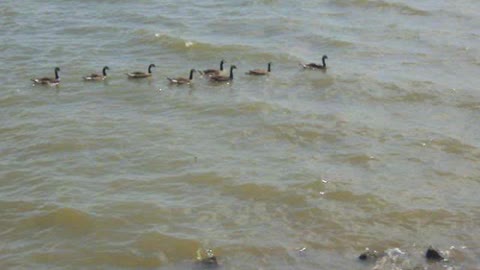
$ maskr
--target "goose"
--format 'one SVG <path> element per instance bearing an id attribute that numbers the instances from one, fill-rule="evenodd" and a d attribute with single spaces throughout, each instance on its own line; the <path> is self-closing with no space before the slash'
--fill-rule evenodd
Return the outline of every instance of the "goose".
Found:
<path id="1" fill-rule="evenodd" d="M 322 60 L 322 64 L 311 63 L 307 64 L 299 64 L 305 69 L 313 69 L 326 70 L 327 68 L 325 60 L 328 59 L 327 55 L 323 55 Z"/>
<path id="2" fill-rule="evenodd" d="M 222 59 L 220 63 L 220 68 L 219 70 L 215 69 L 211 69 L 203 70 L 201 73 L 204 75 L 211 76 L 220 75 L 221 73 L 224 69 L 224 60 Z"/>
<path id="3" fill-rule="evenodd" d="M 268 64 L 268 68 L 267 70 L 261 69 L 257 69 L 251 70 L 245 74 L 250 75 L 268 75 L 271 71 L 271 64 L 273 63 L 269 62 Z"/>
<path id="4" fill-rule="evenodd" d="M 86 81 L 98 81 L 105 80 L 107 77 L 106 70 L 109 70 L 109 68 L 108 66 L 104 66 L 102 71 L 102 75 L 96 73 L 92 73 L 92 74 L 84 77 L 82 78 Z"/>
<path id="5" fill-rule="evenodd" d="M 155 64 L 150 64 L 148 68 L 148 73 L 146 72 L 134 71 L 136 72 L 126 73 L 126 74 L 128 77 L 129 78 L 135 79 L 140 78 L 145 78 L 150 77 L 152 76 L 151 69 L 152 67 L 156 67 Z"/>
<path id="6" fill-rule="evenodd" d="M 192 82 L 193 78 L 193 73 L 197 70 L 191 68 L 189 78 L 181 77 L 175 78 L 171 78 L 167 77 L 167 79 L 171 82 L 169 83 L 176 84 L 190 84 Z"/>
<path id="7" fill-rule="evenodd" d="M 217 82 L 221 82 L 232 81 L 233 79 L 233 69 L 234 69 L 238 68 L 234 65 L 233 64 L 230 68 L 230 74 L 229 76 L 221 75 L 217 75 L 210 77 L 210 81 Z"/>
<path id="8" fill-rule="evenodd" d="M 58 74 L 58 73 L 60 70 L 60 68 L 59 67 L 55 67 L 54 72 L 55 70 L 55 79 L 47 77 L 30 79 L 35 83 L 33 84 L 38 84 L 54 86 L 59 84 L 60 82 L 60 78 Z"/>

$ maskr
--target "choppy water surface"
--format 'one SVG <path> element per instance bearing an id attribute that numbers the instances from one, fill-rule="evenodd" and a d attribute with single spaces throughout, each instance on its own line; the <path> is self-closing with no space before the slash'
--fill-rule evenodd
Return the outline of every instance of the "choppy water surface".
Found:
<path id="1" fill-rule="evenodd" d="M 480 139 L 479 46 L 480 4 L 477 0 L 444 1 L 385 0 L 381 1 L 134 1 L 3 1 L 0 5 L 0 221 L 0 269 L 190 269 L 198 249 L 213 249 L 224 269 L 412 269 L 416 267 L 432 269 L 478 269 L 480 262 Z M 165 76 L 187 76 L 190 68 L 216 68 L 221 59 L 238 66 L 233 84 L 212 84 L 197 76 L 192 87 L 169 86 Z M 366 248 L 381 250 L 399 248 L 404 254 L 379 263 L 360 263 L 356 258 Z M 32 86 L 30 78 L 53 75 L 54 66 L 60 66 L 62 83 L 59 87 Z M 448 262 L 429 264 L 421 257 L 429 244 L 447 253 Z M 152 80 L 128 81 L 123 73 L 146 69 L 151 62 L 156 64 Z M 301 71 L 298 62 L 320 62 L 322 54 L 328 54 L 328 72 Z M 80 77 L 100 70 L 105 64 L 110 67 L 109 80 L 101 83 L 84 83 Z M 272 60 L 273 73 L 268 77 L 250 78 L 244 73 L 251 68 L 263 68 Z"/>

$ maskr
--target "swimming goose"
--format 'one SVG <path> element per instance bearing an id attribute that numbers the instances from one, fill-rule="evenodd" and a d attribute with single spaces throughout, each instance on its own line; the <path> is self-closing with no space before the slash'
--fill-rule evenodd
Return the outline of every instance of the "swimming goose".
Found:
<path id="1" fill-rule="evenodd" d="M 145 78 L 150 77 L 152 76 L 151 69 L 152 67 L 156 67 L 155 64 L 150 64 L 148 68 L 148 73 L 146 72 L 141 72 L 137 71 L 129 73 L 127 73 L 125 74 L 129 77 L 128 78 L 136 79 L 137 78 Z"/>
<path id="2" fill-rule="evenodd" d="M 193 78 L 193 74 L 196 70 L 191 68 L 189 78 L 180 77 L 176 78 L 171 78 L 167 77 L 167 79 L 171 82 L 169 83 L 176 84 L 190 84 Z"/>
<path id="3" fill-rule="evenodd" d="M 59 67 L 55 67 L 55 79 L 47 77 L 30 79 L 35 83 L 33 84 L 38 84 L 54 86 L 59 84 L 60 83 L 60 79 L 58 73 L 60 70 L 60 68 Z"/>
<path id="4" fill-rule="evenodd" d="M 210 81 L 216 82 L 220 82 L 231 81 L 233 80 L 233 69 L 234 69 L 238 68 L 234 65 L 233 64 L 230 68 L 230 75 L 228 76 L 221 75 L 217 75 L 210 77 Z"/>
<path id="5" fill-rule="evenodd" d="M 325 55 L 323 55 L 322 60 L 322 64 L 311 63 L 307 64 L 299 64 L 305 69 L 315 69 L 326 70 L 327 68 L 325 60 L 329 58 Z"/>
<path id="6" fill-rule="evenodd" d="M 223 64 L 224 66 L 224 60 L 222 59 L 220 63 L 220 70 L 215 69 L 211 69 L 203 70 L 201 73 L 204 75 L 211 76 L 220 75 L 221 73 L 224 69 Z"/>
<path id="7" fill-rule="evenodd" d="M 271 71 L 271 62 L 269 62 L 268 64 L 268 68 L 267 70 L 261 69 L 257 69 L 251 70 L 245 74 L 250 75 L 268 75 Z"/>
<path id="8" fill-rule="evenodd" d="M 95 73 L 93 73 L 90 75 L 83 77 L 84 80 L 89 81 L 98 81 L 105 80 L 107 77 L 106 70 L 109 70 L 109 68 L 108 66 L 104 66 L 102 71 L 102 75 Z"/>

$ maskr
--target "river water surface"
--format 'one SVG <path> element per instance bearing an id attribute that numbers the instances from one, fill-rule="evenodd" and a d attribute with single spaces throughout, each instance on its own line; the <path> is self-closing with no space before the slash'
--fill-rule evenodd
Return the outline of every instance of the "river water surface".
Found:
<path id="1" fill-rule="evenodd" d="M 414 0 L 228 1 L 143 1 L 2 0 L 0 8 L 0 269 L 191 269 L 197 250 L 213 249 L 224 269 L 430 269 L 480 269 L 480 16 L 480 1 Z M 212 84 L 197 74 L 191 87 L 169 86 L 166 76 L 187 76 L 190 69 L 217 68 L 221 59 L 238 67 L 233 84 Z M 356 258 L 365 248 L 395 251 L 388 261 L 363 263 Z M 52 76 L 55 66 L 60 67 L 61 85 L 57 87 L 32 86 L 31 77 Z M 448 262 L 428 263 L 422 256 L 429 244 L 443 251 Z M 131 81 L 123 74 L 135 70 L 145 71 L 150 62 L 156 65 L 151 79 Z M 110 68 L 106 82 L 90 83 L 82 81 L 82 76 L 99 71 L 107 64 Z M 301 70 L 299 62 L 320 62 L 323 54 L 328 55 L 326 72 Z M 272 61 L 272 73 L 264 78 L 244 75 L 251 68 L 263 68 Z"/>

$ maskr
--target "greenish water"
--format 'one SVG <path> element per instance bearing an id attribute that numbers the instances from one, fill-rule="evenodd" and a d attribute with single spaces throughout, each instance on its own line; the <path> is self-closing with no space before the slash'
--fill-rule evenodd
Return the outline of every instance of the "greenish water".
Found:
<path id="1" fill-rule="evenodd" d="M 473 0 L 451 1 L 273 1 L 66 1 L 3 1 L 0 5 L 0 237 L 0 269 L 190 269 L 198 249 L 213 249 L 224 269 L 415 269 L 477 269 L 480 264 L 480 166 L 480 115 L 479 70 L 480 4 Z M 232 84 L 213 84 L 196 75 L 191 86 L 170 86 L 165 77 L 187 76 L 190 69 L 217 68 L 221 59 L 238 67 Z M 405 254 L 374 263 L 360 263 L 356 258 L 366 248 L 381 250 L 400 248 Z M 421 257 L 429 244 L 445 252 L 449 261 L 430 265 Z M 32 86 L 31 77 L 53 76 L 55 66 L 61 67 L 59 87 Z M 150 62 L 156 64 L 151 80 L 128 80 L 124 74 L 136 70 L 145 71 Z M 328 55 L 326 72 L 300 70 L 299 62 L 320 62 L 323 54 Z M 83 82 L 81 77 L 101 70 L 106 64 L 110 67 L 108 80 L 97 83 Z M 249 69 L 264 68 L 271 60 L 273 72 L 265 78 L 244 75 Z"/>

